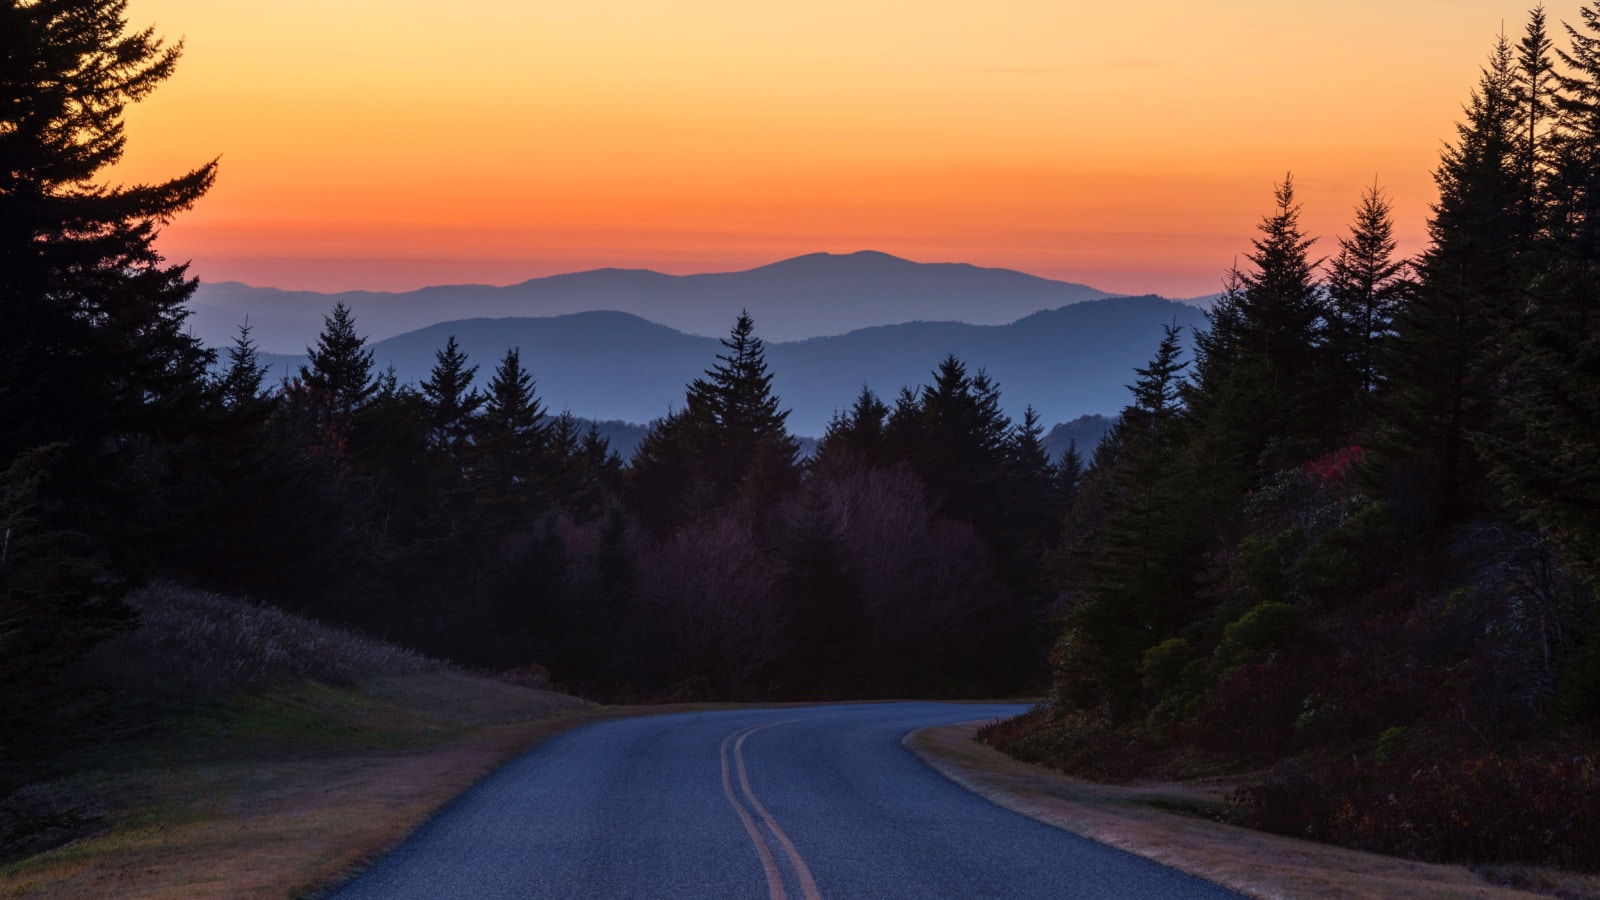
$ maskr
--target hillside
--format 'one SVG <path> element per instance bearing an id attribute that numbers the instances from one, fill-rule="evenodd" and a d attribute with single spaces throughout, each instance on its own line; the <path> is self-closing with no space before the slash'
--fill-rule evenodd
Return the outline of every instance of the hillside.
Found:
<path id="1" fill-rule="evenodd" d="M 79 706 L 94 697 L 92 735 L 82 726 L 39 738 L 49 746 L 30 767 L 6 770 L 0 791 L 0 896 L 189 896 L 272 897 L 310 895 L 388 847 L 477 780 L 536 741 L 594 715 L 592 703 L 536 687 L 535 670 L 484 678 L 400 647 L 236 597 L 159 584 L 130 596 L 142 625 L 96 648 L 69 673 Z"/>
<path id="2" fill-rule="evenodd" d="M 1047 279 L 1015 271 L 952 263 L 918 263 L 878 252 L 866 251 L 849 254 L 810 254 L 745 271 L 678 276 L 645 270 L 606 269 L 538 278 L 511 286 L 463 285 L 431 287 L 405 293 L 285 291 L 230 282 L 201 285 L 190 303 L 190 328 L 209 345 L 227 344 L 247 317 L 255 338 L 264 351 L 296 353 L 313 340 L 327 311 L 340 301 L 354 309 L 368 335 L 378 341 L 448 320 L 509 317 L 548 317 L 603 310 L 625 312 L 692 335 L 721 336 L 742 308 L 749 310 L 770 340 L 799 340 L 873 326 L 920 320 L 944 320 L 993 325 L 1006 324 L 1034 312 L 1113 295 L 1083 285 Z"/>
<path id="3" fill-rule="evenodd" d="M 925 384 L 933 368 L 950 353 L 974 368 L 985 368 L 1000 384 L 1008 414 L 1017 419 L 1030 403 L 1046 422 L 1064 422 L 1086 414 L 1115 415 L 1126 402 L 1128 373 L 1147 362 L 1165 323 L 1199 327 L 1205 319 L 1197 307 L 1152 296 L 1089 301 L 1031 315 L 1005 326 L 987 326 L 950 322 L 919 322 L 862 329 L 844 335 L 766 345 L 775 391 L 791 413 L 788 426 L 796 434 L 819 436 L 836 410 L 850 404 L 865 383 L 890 402 L 901 387 Z M 374 343 L 374 362 L 379 369 L 392 365 L 403 383 L 425 379 L 437 352 L 453 333 L 485 380 L 508 347 L 518 346 L 547 408 L 598 420 L 649 422 L 683 402 L 684 386 L 712 364 L 721 347 L 716 339 L 690 335 L 619 312 L 594 312 L 544 318 L 474 319 L 441 323 Z M 295 370 L 304 357 L 267 355 L 273 380 Z"/>

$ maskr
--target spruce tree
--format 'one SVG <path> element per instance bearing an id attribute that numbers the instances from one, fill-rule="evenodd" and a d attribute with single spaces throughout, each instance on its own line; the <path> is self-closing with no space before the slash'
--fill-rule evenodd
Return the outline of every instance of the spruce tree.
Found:
<path id="1" fill-rule="evenodd" d="M 420 386 L 429 416 L 429 439 L 432 447 L 452 457 L 459 457 L 469 444 L 472 428 L 472 418 L 485 399 L 472 385 L 478 366 L 467 366 L 467 355 L 460 350 L 454 335 L 450 335 L 445 348 L 436 352 L 436 361 L 428 377 Z"/>
<path id="2" fill-rule="evenodd" d="M 886 427 L 890 410 L 868 386 L 864 386 L 849 410 L 834 415 L 818 444 L 816 461 L 820 465 L 833 465 L 847 461 L 867 465 L 882 465 L 887 462 Z"/>
<path id="3" fill-rule="evenodd" d="M 125 0 L 57 0 L 0 5 L 0 268 L 0 466 L 28 447 L 65 440 L 82 449 L 106 440 L 126 447 L 130 433 L 176 435 L 193 429 L 212 355 L 184 329 L 185 303 L 196 287 L 183 265 L 166 265 L 153 244 L 161 226 L 194 204 L 214 182 L 215 161 L 168 181 L 115 188 L 96 181 L 122 158 L 126 142 L 122 117 L 127 105 L 142 100 L 174 72 L 183 44 L 167 46 L 149 28 L 126 34 Z M 105 473 L 107 462 L 87 464 Z"/>
<path id="4" fill-rule="evenodd" d="M 258 348 L 250 336 L 250 327 L 247 322 L 242 325 L 233 345 L 228 351 L 228 367 L 217 382 L 217 389 L 225 406 L 232 410 L 246 410 L 262 401 L 262 389 L 269 366 L 260 362 Z"/>
<path id="5" fill-rule="evenodd" d="M 334 413 L 347 416 L 364 404 L 379 388 L 372 376 L 373 354 L 366 346 L 366 339 L 356 331 L 354 313 L 340 300 L 331 312 L 324 317 L 324 326 L 315 346 L 307 348 L 308 364 L 299 368 L 300 379 L 308 387 L 315 402 Z"/>
<path id="6" fill-rule="evenodd" d="M 1253 266 L 1239 273 L 1240 291 L 1237 296 L 1239 350 L 1259 372 L 1250 401 L 1255 408 L 1254 443 L 1263 448 L 1270 439 L 1311 442 L 1325 431 L 1326 417 L 1318 414 L 1320 380 L 1316 365 L 1323 312 L 1321 291 L 1315 275 L 1319 263 L 1308 254 L 1316 239 L 1305 235 L 1299 226 L 1300 206 L 1294 196 L 1292 177 L 1288 175 L 1274 191 L 1275 210 L 1258 225 L 1262 236 L 1253 240 L 1254 250 L 1245 256 Z"/>
<path id="7" fill-rule="evenodd" d="M 703 471 L 725 500 L 750 483 L 761 494 L 784 490 L 798 482 L 797 444 L 785 429 L 788 411 L 779 409 L 779 400 L 771 391 L 772 376 L 765 363 L 763 342 L 754 333 L 753 321 L 747 312 L 741 312 L 728 338 L 720 341 L 726 352 L 717 356 L 718 363 L 689 386 L 685 407 L 703 420 L 706 429 L 701 445 Z"/>
<path id="8" fill-rule="evenodd" d="M 1085 471 L 1084 461 L 1074 439 L 1070 441 L 1068 446 L 1057 463 L 1054 471 L 1055 491 L 1063 506 L 1069 508 L 1076 499 Z"/>
<path id="9" fill-rule="evenodd" d="M 527 509 L 549 482 L 551 474 L 545 460 L 550 427 L 536 394 L 534 380 L 521 364 L 519 348 L 508 349 L 492 376 L 480 411 L 475 420 L 477 459 L 475 473 L 483 502 L 498 509 L 498 516 L 509 517 Z"/>
<path id="10" fill-rule="evenodd" d="M 1600 426 L 1600 301 L 1600 215 L 1590 209 L 1600 190 L 1600 2 L 1582 9 L 1583 29 L 1566 26 L 1572 52 L 1557 52 L 1567 67 L 1557 99 L 1561 115 L 1555 138 L 1554 189 L 1548 198 L 1550 234 L 1538 268 L 1524 267 L 1527 302 L 1516 317 L 1504 322 L 1501 340 L 1511 359 L 1496 384 L 1504 391 L 1493 428 L 1473 434 L 1473 447 L 1486 457 L 1493 482 L 1502 490 L 1510 509 L 1558 541 L 1592 587 L 1600 588 Z"/>
<path id="11" fill-rule="evenodd" d="M 1382 411 L 1384 425 L 1378 443 L 1380 467 L 1401 518 L 1423 528 L 1439 516 L 1455 517 L 1471 506 L 1483 473 L 1469 436 L 1490 430 L 1494 403 L 1492 385 L 1504 362 L 1496 341 L 1497 325 L 1513 319 L 1520 294 L 1515 277 L 1520 255 L 1528 249 L 1521 208 L 1523 188 L 1517 135 L 1520 117 L 1512 48 L 1504 35 L 1498 41 L 1474 91 L 1455 143 L 1447 147 L 1434 176 L 1441 194 L 1428 225 L 1431 241 L 1419 260 L 1420 283 L 1414 297 L 1402 306 L 1394 319 L 1394 335 L 1384 359 L 1383 375 L 1392 387 Z"/>
<path id="12" fill-rule="evenodd" d="M 1520 111 L 1518 129 L 1518 154 L 1522 193 L 1520 197 L 1521 232 L 1530 236 L 1541 230 L 1547 173 L 1551 160 L 1550 144 L 1551 125 L 1556 115 L 1557 90 L 1560 82 L 1552 57 L 1553 45 L 1548 33 L 1545 11 L 1539 4 L 1530 13 L 1524 34 L 1517 44 L 1515 75 Z"/>
<path id="13" fill-rule="evenodd" d="M 636 452 L 629 477 L 636 508 L 651 527 L 661 530 L 742 498 L 755 508 L 764 508 L 799 483 L 798 445 L 784 427 L 788 412 L 779 409 L 779 400 L 771 391 L 772 377 L 765 362 L 763 341 L 754 334 L 753 319 L 741 312 L 714 365 L 687 387 L 685 407 L 657 423 Z"/>
<path id="14" fill-rule="evenodd" d="M 1378 358 L 1391 329 L 1393 317 L 1412 290 L 1407 259 L 1397 258 L 1390 203 L 1375 184 L 1364 194 L 1349 236 L 1339 238 L 1339 252 L 1329 267 L 1326 345 L 1327 376 L 1330 398 L 1348 411 L 1347 423 L 1359 426 L 1379 385 Z"/>
<path id="15" fill-rule="evenodd" d="M 948 512 L 975 525 L 981 533 L 993 534 L 992 527 L 1004 513 L 1003 503 L 994 491 L 1005 467 L 1007 443 L 1012 424 L 1001 411 L 999 389 L 983 370 L 970 376 L 964 362 L 950 354 L 938 365 L 932 383 L 923 387 L 918 397 L 913 420 L 917 433 L 910 457 L 913 468 L 933 495 L 941 497 Z"/>
<path id="16" fill-rule="evenodd" d="M 1195 577 L 1201 567 L 1203 546 L 1191 511 L 1189 486 L 1182 464 L 1185 438 L 1181 389 L 1184 369 L 1180 328 L 1168 325 L 1152 361 L 1136 371 L 1131 400 L 1105 442 L 1115 453 L 1096 454 L 1105 461 L 1107 517 L 1080 562 L 1087 596 L 1068 616 L 1067 628 L 1089 668 L 1080 674 L 1094 685 L 1061 686 L 1061 692 L 1119 706 L 1132 702 L 1137 695 L 1137 667 L 1145 651 L 1171 635 L 1194 614 Z"/>
<path id="17" fill-rule="evenodd" d="M 124 0 L 0 2 L 0 474 L 0 686 L 0 756 L 42 752 L 28 738 L 52 727 L 46 695 L 54 674 L 115 630 L 127 616 L 116 585 L 151 564 L 192 510 L 188 456 L 207 423 L 207 372 L 215 356 L 185 330 L 186 303 L 196 286 L 183 265 L 168 265 L 154 245 L 161 228 L 204 196 L 217 174 L 215 160 L 169 180 L 121 187 L 104 181 L 126 150 L 123 113 L 174 73 L 183 44 L 168 46 L 150 28 L 129 32 Z M 0 772 L 16 773 L 14 758 L 0 760 Z"/>

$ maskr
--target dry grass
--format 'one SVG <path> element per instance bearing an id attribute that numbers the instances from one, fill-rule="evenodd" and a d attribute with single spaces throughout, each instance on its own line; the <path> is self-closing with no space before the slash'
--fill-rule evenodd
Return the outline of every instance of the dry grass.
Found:
<path id="1" fill-rule="evenodd" d="M 445 664 L 404 648 L 327 625 L 273 607 L 219 594 L 192 590 L 169 584 L 158 584 L 131 594 L 127 602 L 137 610 L 139 627 L 100 646 L 83 665 L 83 676 L 109 678 L 125 689 L 169 695 L 210 695 L 259 690 L 287 681 L 310 679 L 332 685 L 347 685 L 371 676 L 412 674 L 443 669 Z"/>
<path id="2" fill-rule="evenodd" d="M 978 723 L 919 731 L 907 738 L 906 746 L 944 775 L 998 804 L 1028 816 L 1197 875 L 1257 898 L 1526 898 L 1552 894 L 1568 897 L 1594 896 L 1600 882 L 1584 876 L 1530 869 L 1494 871 L 1494 879 L 1540 890 L 1540 894 L 1496 885 L 1466 868 L 1414 862 L 1271 835 L 1210 820 L 1205 815 L 1220 810 L 1228 785 L 1153 785 L 1111 786 L 1086 782 L 1013 759 L 972 740 Z"/>
<path id="3" fill-rule="evenodd" d="M 28 787 L 0 801 L 0 851 L 24 857 L 0 866 L 0 897 L 287 897 L 313 892 L 386 850 L 486 773 L 537 741 L 593 717 L 591 704 L 568 696 L 471 675 L 410 651 L 246 601 L 162 584 L 134 595 L 142 627 L 99 647 L 76 675 L 87 682 L 110 682 L 119 700 L 97 743 L 83 744 L 39 772 Z"/>
<path id="4" fill-rule="evenodd" d="M 587 720 L 582 701 L 449 671 L 382 677 L 341 691 L 309 685 L 243 701 L 192 733 L 163 746 L 140 746 L 138 765 L 84 773 L 46 788 L 97 808 L 110 825 L 102 833 L 0 868 L 0 897 L 106 898 L 281 897 L 301 895 L 334 880 L 396 844 L 443 804 L 536 741 Z"/>

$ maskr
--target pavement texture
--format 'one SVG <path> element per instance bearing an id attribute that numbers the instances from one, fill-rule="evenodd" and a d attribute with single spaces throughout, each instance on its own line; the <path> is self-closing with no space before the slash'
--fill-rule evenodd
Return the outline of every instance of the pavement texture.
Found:
<path id="1" fill-rule="evenodd" d="M 754 900 L 893 900 L 899 898 L 1217 898 L 1238 896 L 1216 885 L 1000 808 L 938 775 L 903 748 L 900 740 L 913 729 L 1020 714 L 1022 706 L 927 703 L 893 703 L 649 716 L 598 723 L 554 737 L 500 769 L 448 806 L 399 848 L 332 896 L 339 898 L 750 898 Z"/>

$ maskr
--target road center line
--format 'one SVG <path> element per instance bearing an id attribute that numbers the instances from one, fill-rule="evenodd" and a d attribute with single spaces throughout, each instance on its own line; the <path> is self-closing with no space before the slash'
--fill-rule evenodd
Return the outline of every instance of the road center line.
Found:
<path id="1" fill-rule="evenodd" d="M 739 734 L 733 748 L 733 754 L 739 777 L 740 786 L 746 799 L 781 845 L 796 874 L 805 900 L 821 900 L 821 896 L 813 877 L 802 857 L 786 834 L 756 797 L 749 785 L 748 774 L 742 752 L 744 741 L 757 731 L 799 720 L 792 719 L 754 727 Z M 724 762 L 725 784 L 727 776 L 726 762 Z"/>
<path id="2" fill-rule="evenodd" d="M 724 738 L 720 750 L 722 780 L 726 796 L 738 815 L 759 856 L 766 879 L 770 900 L 786 900 L 786 892 L 772 852 L 750 814 L 740 802 L 732 785 L 729 748 L 739 731 Z M 741 759 L 741 777 L 743 772 Z"/>

